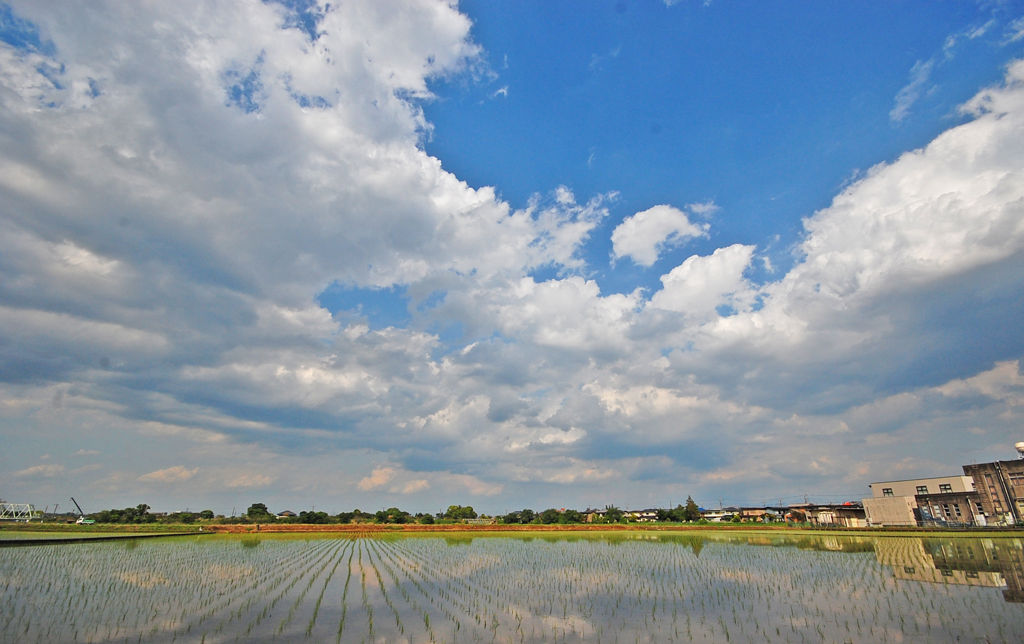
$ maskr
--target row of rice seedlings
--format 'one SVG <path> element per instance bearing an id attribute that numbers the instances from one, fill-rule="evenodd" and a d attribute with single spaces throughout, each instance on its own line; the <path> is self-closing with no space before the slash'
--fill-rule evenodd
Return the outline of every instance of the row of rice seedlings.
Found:
<path id="1" fill-rule="evenodd" d="M 348 549 L 349 555 L 346 565 L 347 567 L 347 573 L 340 601 L 341 611 L 336 637 L 336 644 L 340 644 L 340 642 L 344 633 L 347 615 L 347 600 L 353 569 L 352 564 L 355 553 L 355 548 Z"/>
<path id="2" fill-rule="evenodd" d="M 204 632 L 218 633 L 233 622 L 240 622 L 260 596 L 268 594 L 291 577 L 297 567 L 301 569 L 305 561 L 317 551 L 311 550 L 290 561 L 275 560 L 271 556 L 273 548 L 269 546 L 259 551 L 249 550 L 248 557 L 267 561 L 255 570 L 253 575 L 245 579 L 243 584 L 228 588 L 228 592 L 218 593 L 219 597 L 200 604 L 200 611 L 194 611 L 191 622 L 185 623 L 175 631 L 175 635 L 184 635 L 190 633 L 193 627 L 201 626 L 208 620 L 219 620 L 218 624 L 204 628 Z M 243 545 L 254 548 L 258 545 L 259 541 L 243 541 Z"/>
<path id="3" fill-rule="evenodd" d="M 254 630 L 261 625 L 263 621 L 273 617 L 273 611 L 279 602 L 294 591 L 299 594 L 299 598 L 295 603 L 300 603 L 332 552 L 331 546 L 336 544 L 322 540 L 306 541 L 311 556 L 300 565 L 285 571 L 278 578 L 278 583 L 259 586 L 253 585 L 254 590 L 259 589 L 237 611 L 238 617 L 244 613 L 249 616 L 245 629 L 239 629 L 238 637 L 249 638 Z M 296 590 L 300 582 L 310 578 L 304 589 Z M 280 588 L 276 595 L 270 596 L 279 586 Z"/>
<path id="4" fill-rule="evenodd" d="M 19 551 L 20 558 L 27 561 L 19 562 L 21 570 L 34 570 L 28 577 L 46 584 L 45 594 L 33 594 L 29 588 L 21 597 L 34 599 L 52 619 L 45 622 L 46 627 L 37 633 L 38 640 L 53 635 L 54 625 L 86 630 L 82 634 L 84 639 L 110 636 L 111 612 L 120 613 L 117 628 L 121 628 L 130 613 L 123 610 L 118 597 L 121 586 L 133 584 L 142 588 L 163 584 L 167 580 L 160 572 L 132 573 L 125 560 L 137 558 L 137 550 L 122 544 L 90 544 L 85 551 L 63 549 L 55 547 Z M 98 617 L 103 617 L 102 623 L 109 631 L 102 633 L 90 632 L 90 621 L 96 622 Z M 90 566 L 91 553 L 105 553 L 103 564 L 97 568 Z M 33 554 L 41 556 L 50 565 L 32 566 Z M 85 554 L 85 557 L 67 558 L 68 554 Z M 180 557 L 170 557 L 177 564 L 183 563 Z M 20 599 L 16 597 L 9 603 L 16 605 Z M 135 614 L 135 623 L 139 621 L 141 615 Z M 186 551 L 178 550 L 177 555 Z M 129 546 L 137 542 L 127 542 Z"/>
<path id="5" fill-rule="evenodd" d="M 147 543 L 146 547 L 126 548 L 124 544 L 88 544 L 71 548 L 47 547 L 9 551 L 7 555 L 18 554 L 16 562 L 0 558 L 0 567 L 12 562 L 27 580 L 37 580 L 11 597 L 8 583 L 3 608 L 21 605 L 23 613 L 30 607 L 36 616 L 44 615 L 45 619 L 27 620 L 22 628 L 6 622 L 2 631 L 6 634 L 17 628 L 25 641 L 54 641 L 64 638 L 80 641 L 105 641 L 123 638 L 137 640 L 180 626 L 181 621 L 218 596 L 236 594 L 244 588 L 251 591 L 254 578 L 257 589 L 275 569 L 274 562 L 268 561 L 262 566 L 252 566 L 251 553 L 240 552 L 236 542 L 200 545 L 178 542 Z M 210 561 L 209 555 L 230 545 L 229 551 L 238 554 L 228 560 Z"/>

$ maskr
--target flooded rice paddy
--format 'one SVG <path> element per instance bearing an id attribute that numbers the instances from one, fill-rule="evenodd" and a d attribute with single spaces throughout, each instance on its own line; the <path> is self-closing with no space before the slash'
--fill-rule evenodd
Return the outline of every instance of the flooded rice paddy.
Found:
<path id="1" fill-rule="evenodd" d="M 785 642 L 1024 642 L 1024 542 L 1005 538 L 930 539 L 883 537 L 789 537 L 766 533 L 742 535 L 635 533 L 593 535 L 339 538 L 300 536 L 208 536 L 0 549 L 0 642 L 351 642 L 355 643 L 484 642 L 490 643 Z"/>

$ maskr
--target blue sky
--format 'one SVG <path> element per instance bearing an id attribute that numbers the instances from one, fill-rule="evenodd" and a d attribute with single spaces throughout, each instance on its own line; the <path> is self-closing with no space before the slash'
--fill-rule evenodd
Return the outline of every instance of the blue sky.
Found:
<path id="1" fill-rule="evenodd" d="M 445 168 L 475 186 L 492 185 L 514 206 L 523 208 L 530 197 L 565 184 L 581 195 L 619 193 L 604 227 L 609 231 L 624 217 L 654 205 L 713 201 L 721 208 L 712 238 L 662 257 L 664 266 L 674 266 L 694 250 L 712 250 L 724 240 L 758 245 L 786 267 L 803 218 L 824 207 L 853 174 L 921 146 L 962 119 L 955 108 L 986 85 L 999 81 L 1009 51 L 998 44 L 1005 35 L 996 27 L 970 38 L 996 16 L 1013 17 L 1011 8 L 993 11 L 970 3 L 826 3 L 811 10 L 799 3 L 725 2 L 664 4 L 657 2 L 599 2 L 576 5 L 543 2 L 505 3 L 470 2 L 460 5 L 474 20 L 473 36 L 484 46 L 492 75 L 475 84 L 462 77 L 433 85 L 440 98 L 424 107 L 434 130 L 425 150 L 441 159 Z M 655 286 L 657 281 L 621 266 L 608 270 L 608 242 L 595 237 L 586 255 L 604 290 L 630 291 L 638 281 Z M 911 82 L 913 66 L 931 62 L 929 77 L 902 119 L 890 119 L 896 95 Z"/>
<path id="2" fill-rule="evenodd" d="M 728 2 L 459 3 L 418 0 L 345 3 L 248 1 L 59 9 L 19 0 L 0 5 L 0 431 L 3 498 L 51 506 L 73 493 L 96 506 L 208 507 L 223 512 L 261 500 L 275 509 L 401 507 L 419 511 L 462 502 L 492 513 L 517 508 L 660 505 L 692 495 L 701 502 L 860 498 L 871 480 L 956 473 L 962 463 L 1011 456 L 1024 397 L 1019 322 L 1024 294 L 1024 6 L 1013 2 L 786 3 Z"/>

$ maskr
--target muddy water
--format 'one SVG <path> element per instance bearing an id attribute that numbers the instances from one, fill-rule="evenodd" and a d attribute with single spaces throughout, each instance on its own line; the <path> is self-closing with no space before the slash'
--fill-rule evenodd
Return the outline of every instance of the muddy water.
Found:
<path id="1" fill-rule="evenodd" d="M 319 538 L 314 536 L 214 536 L 60 546 L 14 547 L 0 549 L 0 642 L 587 642 L 1024 642 L 1024 542 L 1000 538 L 927 539 L 880 537 L 788 537 L 777 535 L 655 534 L 638 532 L 595 535 L 448 537 Z"/>

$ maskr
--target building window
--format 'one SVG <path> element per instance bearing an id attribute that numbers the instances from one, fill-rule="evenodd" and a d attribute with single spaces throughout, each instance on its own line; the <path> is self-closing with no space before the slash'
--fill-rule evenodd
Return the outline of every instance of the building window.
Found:
<path id="1" fill-rule="evenodd" d="M 939 489 L 940 493 L 952 493 L 952 488 L 951 484 L 940 484 Z"/>
<path id="2" fill-rule="evenodd" d="M 928 489 L 926 485 L 922 486 L 917 486 L 916 489 L 916 493 L 920 495 L 923 495 L 928 494 Z"/>
<path id="3" fill-rule="evenodd" d="M 892 488 L 883 488 L 882 492 L 884 497 L 894 497 Z"/>
<path id="4" fill-rule="evenodd" d="M 953 509 L 955 514 L 958 519 L 962 518 L 962 515 L 960 507 L 958 503 L 954 503 L 953 505 Z"/>
<path id="5" fill-rule="evenodd" d="M 1012 485 L 1024 485 L 1024 472 L 1008 472 L 1009 479 Z"/>

